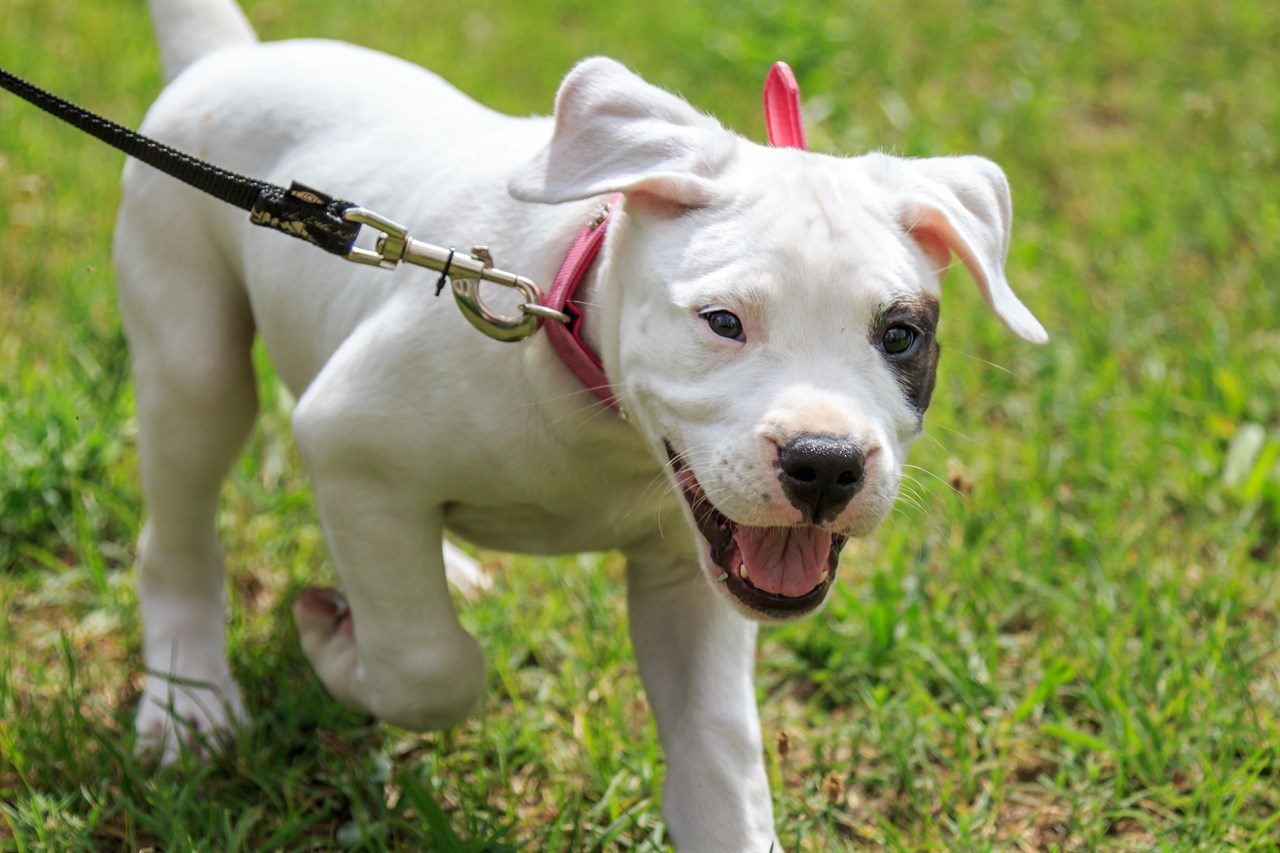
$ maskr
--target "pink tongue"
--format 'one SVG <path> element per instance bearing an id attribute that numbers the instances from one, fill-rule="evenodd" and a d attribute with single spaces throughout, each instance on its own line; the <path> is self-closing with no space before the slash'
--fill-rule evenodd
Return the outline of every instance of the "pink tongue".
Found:
<path id="1" fill-rule="evenodd" d="M 745 566 L 749 582 L 763 592 L 790 597 L 798 597 L 813 591 L 821 582 L 821 575 L 826 568 L 832 542 L 832 534 L 814 526 L 791 528 L 779 528 L 738 526 L 734 536 Z"/>

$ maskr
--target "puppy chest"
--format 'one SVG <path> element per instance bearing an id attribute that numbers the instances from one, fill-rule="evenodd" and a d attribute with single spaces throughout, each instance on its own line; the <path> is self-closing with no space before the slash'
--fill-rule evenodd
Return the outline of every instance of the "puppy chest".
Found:
<path id="1" fill-rule="evenodd" d="M 678 506 L 668 500 L 667 489 L 639 484 L 620 484 L 610 495 L 594 490 L 580 500 L 559 500 L 555 502 L 515 502 L 492 505 L 455 502 L 445 505 L 444 521 L 449 531 L 480 547 L 505 551 L 536 554 L 556 554 L 616 549 L 651 535 L 661 525 L 674 530 L 683 530 L 683 521 Z"/>

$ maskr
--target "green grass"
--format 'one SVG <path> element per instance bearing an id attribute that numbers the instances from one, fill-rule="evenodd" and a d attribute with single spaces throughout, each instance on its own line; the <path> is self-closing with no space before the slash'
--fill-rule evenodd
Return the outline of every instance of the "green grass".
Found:
<path id="1" fill-rule="evenodd" d="M 774 58 L 789 59 L 805 90 L 811 144 L 820 150 L 987 154 L 1008 170 L 1017 214 L 1009 278 L 1054 335 L 1044 349 L 1018 343 L 987 315 L 963 271 L 947 281 L 938 390 L 913 462 L 917 481 L 883 530 L 848 549 L 833 603 L 819 618 L 762 634 L 758 680 L 779 831 L 789 850 L 1272 850 L 1280 848 L 1280 159 L 1280 6 L 1264 2 L 815 3 L 310 3 L 261 0 L 246 5 L 264 38 L 325 34 L 381 48 L 437 69 L 483 101 L 517 114 L 549 111 L 557 79 L 579 56 L 606 52 L 760 140 L 759 84 Z M 131 559 L 141 517 L 126 349 L 113 303 L 109 243 L 122 157 L 4 94 L 0 98 L 0 850 L 159 849 L 660 849 L 666 842 L 659 809 L 663 764 L 626 638 L 621 561 L 612 556 L 543 560 L 484 554 L 498 586 L 492 596 L 460 608 L 490 662 L 488 698 L 472 721 L 452 732 L 412 736 L 343 710 L 325 696 L 300 654 L 287 609 L 298 587 L 333 575 L 287 428 L 289 401 L 263 362 L 264 418 L 227 486 L 221 523 L 231 566 L 233 664 L 255 718 L 234 752 L 210 766 L 160 770 L 132 757 L 131 717 L 141 678 Z M 0 0 L 0 59 L 6 68 L 134 126 L 161 85 L 143 4 L 129 0 Z"/>

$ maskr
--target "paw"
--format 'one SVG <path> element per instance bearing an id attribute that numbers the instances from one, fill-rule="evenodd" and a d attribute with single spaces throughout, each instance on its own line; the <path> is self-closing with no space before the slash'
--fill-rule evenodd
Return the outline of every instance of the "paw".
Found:
<path id="1" fill-rule="evenodd" d="M 368 711 L 364 702 L 359 699 L 360 666 L 354 633 L 354 622 L 345 596 L 335 588 L 306 588 L 294 603 L 292 609 L 303 652 L 329 693 L 341 702 L 357 710 Z"/>
<path id="2" fill-rule="evenodd" d="M 345 596 L 335 588 L 305 588 L 291 608 L 305 648 L 309 639 L 313 642 L 326 642 L 336 635 L 354 636 L 354 625 Z"/>
<path id="3" fill-rule="evenodd" d="M 232 739 L 235 729 L 249 721 L 238 687 L 229 676 L 209 681 L 150 674 L 139 707 L 136 720 L 137 738 L 135 752 L 140 755 L 158 755 L 162 764 L 174 764 L 183 752 L 205 758 L 226 747 Z"/>
<path id="4" fill-rule="evenodd" d="M 443 542 L 443 554 L 447 581 L 468 600 L 475 600 L 492 589 L 492 580 L 475 560 L 454 544 L 447 541 Z"/>

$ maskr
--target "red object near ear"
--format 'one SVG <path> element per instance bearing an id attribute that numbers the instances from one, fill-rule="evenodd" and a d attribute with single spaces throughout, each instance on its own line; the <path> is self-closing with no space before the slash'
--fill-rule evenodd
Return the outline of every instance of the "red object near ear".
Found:
<path id="1" fill-rule="evenodd" d="M 793 73 L 787 63 L 780 61 L 774 64 L 766 78 L 763 94 L 767 132 L 770 144 L 775 147 L 790 147 L 805 150 L 807 145 L 800 109 L 800 90 Z"/>

